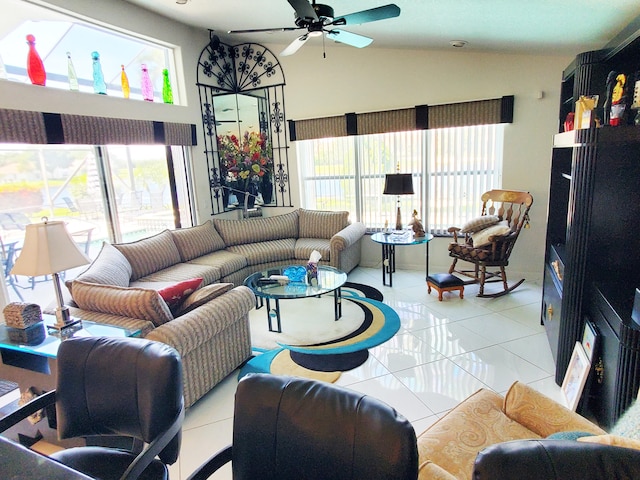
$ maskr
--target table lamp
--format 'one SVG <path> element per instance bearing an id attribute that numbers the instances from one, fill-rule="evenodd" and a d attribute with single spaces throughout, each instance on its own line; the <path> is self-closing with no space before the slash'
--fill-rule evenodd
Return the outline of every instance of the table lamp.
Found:
<path id="1" fill-rule="evenodd" d="M 80 321 L 71 319 L 68 307 L 64 305 L 60 284 L 59 273 L 69 269 L 90 263 L 90 259 L 78 248 L 62 221 L 49 221 L 45 216 L 42 223 L 30 224 L 26 225 L 24 245 L 10 273 L 34 277 L 51 274 L 57 299 L 56 322 L 53 327 L 59 330 L 74 325 Z"/>
<path id="2" fill-rule="evenodd" d="M 390 195 L 397 195 L 396 230 L 402 230 L 401 212 L 400 205 L 400 195 L 407 195 L 414 194 L 412 179 L 412 174 L 403 174 L 398 173 L 394 174 L 385 174 L 385 182 L 383 194 Z"/>

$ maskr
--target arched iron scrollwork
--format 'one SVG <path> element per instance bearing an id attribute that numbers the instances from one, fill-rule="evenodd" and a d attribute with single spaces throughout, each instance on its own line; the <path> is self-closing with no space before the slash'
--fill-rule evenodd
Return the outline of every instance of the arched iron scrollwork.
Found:
<path id="1" fill-rule="evenodd" d="M 284 105 L 284 74 L 277 58 L 270 50 L 260 44 L 248 43 L 232 46 L 224 44 L 211 31 L 210 41 L 203 49 L 198 60 L 197 85 L 199 90 L 206 160 L 209 176 L 212 216 L 236 208 L 227 202 L 237 188 L 231 183 L 227 163 L 222 158 L 218 140 L 220 134 L 233 136 L 241 142 L 243 138 L 266 139 L 272 163 L 263 168 L 260 179 L 259 201 L 265 206 L 291 206 L 291 196 L 289 182 L 288 146 L 285 126 L 286 120 Z M 255 108 L 255 118 L 241 116 Z M 235 120 L 227 118 L 233 110 L 236 114 Z"/>

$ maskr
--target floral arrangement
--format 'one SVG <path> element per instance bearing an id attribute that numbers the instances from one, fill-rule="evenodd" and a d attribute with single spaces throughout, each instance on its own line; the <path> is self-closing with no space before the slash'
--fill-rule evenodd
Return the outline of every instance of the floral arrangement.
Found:
<path id="1" fill-rule="evenodd" d="M 273 168 L 272 149 L 267 137 L 263 132 L 246 132 L 243 135 L 241 139 L 234 135 L 218 135 L 218 144 L 222 173 L 227 182 L 237 182 L 239 187 L 247 187 L 250 182 L 259 183 L 265 175 L 270 176 Z"/>

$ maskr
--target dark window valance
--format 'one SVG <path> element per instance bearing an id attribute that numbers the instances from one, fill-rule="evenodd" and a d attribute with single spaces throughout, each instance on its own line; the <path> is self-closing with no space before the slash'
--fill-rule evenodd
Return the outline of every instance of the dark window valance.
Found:
<path id="1" fill-rule="evenodd" d="M 339 116 L 295 121 L 289 120 L 290 136 L 291 141 L 344 136 L 349 135 L 361 135 L 405 131 L 501 123 L 513 123 L 514 96 L 506 96 L 500 98 L 438 105 L 424 105 L 408 108 L 384 111 L 355 114 L 351 113 Z"/>
<path id="2" fill-rule="evenodd" d="M 0 109 L 0 143 L 51 144 L 104 145 L 117 145 L 154 144 L 196 146 L 195 125 L 154 121 L 52 113 L 35 112 L 18 110 Z"/>

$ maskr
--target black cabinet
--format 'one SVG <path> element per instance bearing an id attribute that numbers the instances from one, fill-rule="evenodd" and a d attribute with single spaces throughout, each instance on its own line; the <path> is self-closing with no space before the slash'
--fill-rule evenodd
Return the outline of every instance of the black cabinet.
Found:
<path id="1" fill-rule="evenodd" d="M 554 138 L 551 169 L 541 321 L 545 326 L 556 364 L 556 383 L 562 383 L 576 341 L 582 339 L 586 317 L 600 315 L 590 301 L 592 285 L 597 283 L 607 303 L 608 286 L 623 284 L 630 288 L 624 290 L 632 302 L 634 289 L 640 285 L 640 200 L 640 127 L 632 124 L 636 112 L 632 111 L 622 126 L 584 129 L 558 133 Z M 567 113 L 574 110 L 576 100 L 582 95 L 599 95 L 599 107 L 594 114 L 603 119 L 606 77 L 610 71 L 626 73 L 631 80 L 640 68 L 640 17 L 603 50 L 579 54 L 563 75 L 559 121 L 560 132 Z M 602 383 L 597 387 L 603 398 L 590 398 L 588 403 L 596 410 L 608 409 L 622 384 Z M 606 328 L 613 329 L 611 323 L 600 322 L 606 351 L 613 351 L 616 340 L 619 347 L 625 332 L 614 335 Z M 621 325 L 625 325 L 627 312 L 617 312 Z M 631 361 L 633 355 L 626 354 L 622 363 Z M 595 389 L 591 397 L 600 395 Z M 619 363 L 616 368 L 627 368 Z"/>

